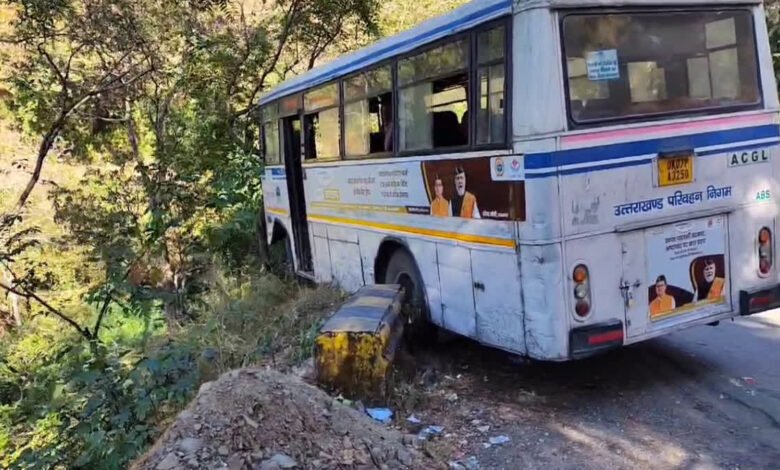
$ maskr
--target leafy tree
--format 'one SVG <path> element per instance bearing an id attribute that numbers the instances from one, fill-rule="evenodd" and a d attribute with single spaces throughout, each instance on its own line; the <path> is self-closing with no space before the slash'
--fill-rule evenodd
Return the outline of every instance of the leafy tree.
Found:
<path id="1" fill-rule="evenodd" d="M 277 315 L 272 307 L 290 297 L 290 286 L 255 275 L 254 256 L 261 256 L 264 235 L 256 121 L 257 102 L 263 93 L 282 80 L 361 45 L 385 29 L 387 5 L 374 0 L 165 0 L 5 0 L 0 15 L 10 14 L 7 28 L 0 25 L 2 71 L 15 71 L 0 80 L 0 88 L 9 90 L 14 121 L 35 146 L 29 178 L 0 218 L 0 264 L 7 269 L 0 290 L 15 293 L 26 319 L 0 342 L 0 468 L 121 468 L 155 439 L 161 422 L 180 409 L 196 388 L 209 345 L 244 341 L 247 346 L 218 358 L 220 365 L 233 366 L 274 351 L 277 339 L 293 330 L 294 343 L 309 344 L 316 318 Z M 42 186 L 42 170 L 55 163 L 84 169 L 77 180 Z M 51 198 L 54 220 L 41 223 L 36 204 L 43 188 Z M 251 341 L 240 337 L 246 327 L 270 329 Z M 230 292 L 220 293 L 223 278 L 229 278 Z M 297 315 L 313 310 L 303 306 Z"/>
<path id="2" fill-rule="evenodd" d="M 56 191 L 59 221 L 72 229 L 72 241 L 91 246 L 106 269 L 107 286 L 100 288 L 109 299 L 128 286 L 127 279 L 134 270 L 162 274 L 144 281 L 145 293 L 162 301 L 173 322 L 188 317 L 187 298 L 200 290 L 194 276 L 203 270 L 205 243 L 226 238 L 216 234 L 221 224 L 251 231 L 261 228 L 259 174 L 253 111 L 260 93 L 281 77 L 302 67 L 310 67 L 341 39 L 375 32 L 376 1 L 368 0 L 334 1 L 283 0 L 278 2 L 147 2 L 12 0 L 16 13 L 14 28 L 5 40 L 20 51 L 8 62 L 20 72 L 7 80 L 15 95 L 14 109 L 25 131 L 41 138 L 33 174 L 8 219 L 15 222 L 39 178 L 43 164 L 52 151 L 89 163 L 117 165 L 116 170 L 91 172 L 80 189 Z M 132 199 L 132 208 L 107 203 Z M 224 172 L 226 161 L 238 171 Z M 112 187 L 116 180 L 125 182 L 121 188 Z"/>

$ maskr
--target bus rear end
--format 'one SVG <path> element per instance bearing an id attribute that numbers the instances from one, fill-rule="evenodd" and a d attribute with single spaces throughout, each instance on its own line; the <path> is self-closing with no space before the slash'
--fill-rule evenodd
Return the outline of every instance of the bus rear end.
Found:
<path id="1" fill-rule="evenodd" d="M 554 152 L 525 156 L 528 173 L 543 176 L 544 164 L 559 182 L 564 281 L 563 289 L 569 326 L 568 358 L 582 357 L 616 346 L 634 343 L 697 324 L 710 324 L 739 315 L 749 315 L 780 306 L 776 235 L 780 133 L 776 90 L 762 6 L 733 4 L 729 5 L 597 8 L 555 10 L 560 31 L 567 131 L 559 136 Z"/>

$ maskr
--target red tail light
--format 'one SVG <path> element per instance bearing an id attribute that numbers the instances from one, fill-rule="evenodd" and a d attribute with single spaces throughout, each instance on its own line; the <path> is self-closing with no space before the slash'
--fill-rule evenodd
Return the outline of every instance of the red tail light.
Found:
<path id="1" fill-rule="evenodd" d="M 573 292 L 575 303 L 575 313 L 578 318 L 582 319 L 588 316 L 591 311 L 591 300 L 590 281 L 588 268 L 582 264 L 575 267 L 572 274 L 572 279 L 574 282 L 574 288 Z"/>
<path id="2" fill-rule="evenodd" d="M 771 272 L 773 265 L 773 252 L 772 233 L 770 229 L 765 227 L 759 231 L 758 238 L 759 271 L 761 275 L 766 275 Z"/>

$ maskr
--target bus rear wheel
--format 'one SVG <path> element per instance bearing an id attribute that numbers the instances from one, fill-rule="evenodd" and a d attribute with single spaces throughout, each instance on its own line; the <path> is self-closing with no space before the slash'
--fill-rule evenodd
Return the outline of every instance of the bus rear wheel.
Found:
<path id="1" fill-rule="evenodd" d="M 405 249 L 398 249 L 391 256 L 385 270 L 384 282 L 388 284 L 398 284 L 404 288 L 404 313 L 407 319 L 407 328 L 408 336 L 413 342 L 424 341 L 435 339 L 435 333 L 432 325 L 429 321 L 423 281 L 413 257 Z"/>

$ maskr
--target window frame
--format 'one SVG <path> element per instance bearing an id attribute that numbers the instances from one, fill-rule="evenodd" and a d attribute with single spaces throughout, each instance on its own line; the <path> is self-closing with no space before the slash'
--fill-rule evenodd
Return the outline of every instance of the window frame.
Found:
<path id="1" fill-rule="evenodd" d="M 306 166 L 343 161 L 354 161 L 378 159 L 420 157 L 435 155 L 497 150 L 511 150 L 514 75 L 513 70 L 513 15 L 506 15 L 490 21 L 427 43 L 409 51 L 369 65 L 349 74 L 314 85 L 304 90 L 276 99 L 265 106 L 276 103 L 279 108 L 278 120 L 292 116 L 298 116 L 304 129 L 307 111 L 304 107 L 304 95 L 311 91 L 334 83 L 338 85 L 339 103 L 335 106 L 319 108 L 312 112 L 327 110 L 338 106 L 340 122 L 339 157 L 329 158 L 305 159 L 305 150 L 308 146 L 305 128 L 301 134 L 302 156 L 302 165 Z M 469 88 L 467 95 L 469 114 L 469 132 L 467 145 L 419 150 L 400 150 L 399 114 L 400 96 L 400 88 L 398 78 L 398 62 L 460 39 L 465 40 L 469 55 L 465 70 Z M 377 96 L 379 94 L 368 94 L 358 99 L 345 100 L 344 82 L 366 72 L 390 65 L 392 82 L 393 118 L 393 151 L 347 157 L 345 145 L 345 105 Z M 504 58 L 486 62 L 482 67 L 503 63 L 505 68 L 504 87 L 504 134 L 503 141 L 483 144 L 477 144 L 477 110 L 479 103 L 479 91 L 477 87 L 478 70 L 480 66 L 477 55 L 478 35 L 498 27 L 503 27 L 505 31 Z M 297 99 L 298 109 L 296 113 L 282 111 L 281 103 L 291 99 Z M 432 76 L 422 80 L 406 83 L 404 88 L 426 81 L 430 81 L 450 76 L 452 72 L 438 76 Z M 282 164 L 286 163 L 287 154 L 281 150 Z M 280 147 L 283 147 L 283 135 L 280 129 Z"/>
<path id="2" fill-rule="evenodd" d="M 559 42 L 561 54 L 562 80 L 564 87 L 565 106 L 567 125 L 567 130 L 579 130 L 666 120 L 678 118 L 692 118 L 704 116 L 712 116 L 763 109 L 765 105 L 763 85 L 763 77 L 758 46 L 755 16 L 750 8 L 738 5 L 732 6 L 723 6 L 717 5 L 706 7 L 678 7 L 644 8 L 631 7 L 567 9 L 558 12 Z M 671 111 L 640 115 L 604 118 L 581 122 L 574 119 L 571 110 L 571 99 L 564 26 L 565 19 L 571 16 L 592 16 L 596 14 L 623 14 L 627 15 L 636 14 L 661 13 L 705 13 L 715 11 L 739 11 L 747 13 L 753 26 L 752 31 L 752 41 L 753 49 L 756 60 L 756 73 L 757 89 L 759 98 L 756 103 L 742 104 L 727 106 Z"/>
<path id="3" fill-rule="evenodd" d="M 262 160 L 265 166 L 283 166 L 285 162 L 284 154 L 282 150 L 282 141 L 280 122 L 281 118 L 279 115 L 279 101 L 276 100 L 266 104 L 259 108 L 260 136 L 260 146 L 262 150 L 261 154 Z M 277 129 L 277 149 L 278 161 L 274 163 L 269 163 L 268 159 L 266 141 L 266 124 L 275 124 Z M 276 108 L 273 119 L 270 120 L 266 120 L 264 114 L 268 108 Z"/>
<path id="4" fill-rule="evenodd" d="M 344 131 L 343 125 L 344 111 L 343 100 L 342 79 L 338 79 L 316 85 L 305 90 L 300 93 L 300 109 L 299 113 L 302 129 L 302 136 L 301 140 L 303 147 L 302 162 L 307 163 L 340 161 L 344 159 L 344 148 L 345 144 L 343 131 Z M 330 157 L 322 157 L 310 158 L 305 154 L 309 146 L 309 142 L 307 142 L 308 134 L 306 119 L 309 115 L 331 110 L 337 109 L 339 117 L 339 130 L 338 155 Z M 314 91 L 336 85 L 338 103 L 309 109 L 305 108 L 306 100 L 306 95 Z"/>
<path id="5" fill-rule="evenodd" d="M 472 70 L 475 64 L 473 55 L 472 39 L 477 28 L 473 28 L 461 33 L 451 35 L 420 47 L 405 54 L 396 57 L 394 68 L 394 77 L 395 113 L 394 125 L 397 130 L 395 134 L 395 157 L 422 156 L 441 154 L 466 152 L 473 148 L 473 142 L 471 121 L 473 101 L 473 85 Z M 422 83 L 431 82 L 454 75 L 454 71 L 436 75 L 432 75 L 425 78 L 407 82 L 402 87 L 398 80 L 398 62 L 427 52 L 447 44 L 456 42 L 464 39 L 469 56 L 465 68 L 456 72 L 465 72 L 468 83 L 468 92 L 466 96 L 469 113 L 469 130 L 468 141 L 466 145 L 437 148 L 410 150 L 400 150 L 400 95 L 401 89 L 407 89 Z"/>
<path id="6" fill-rule="evenodd" d="M 513 85 L 512 21 L 504 21 L 504 57 L 480 64 L 478 56 L 478 45 L 479 35 L 502 25 L 502 20 L 483 24 L 472 30 L 472 55 L 473 61 L 470 68 L 474 85 L 471 91 L 473 95 L 472 99 L 475 105 L 475 113 L 470 113 L 470 144 L 479 149 L 498 150 L 511 147 L 511 137 L 513 132 L 511 128 Z M 489 68 L 502 63 L 505 68 L 504 89 L 504 135 L 503 142 L 477 144 L 477 125 L 478 109 L 481 91 L 478 87 L 479 71 L 481 67 Z"/>
<path id="7" fill-rule="evenodd" d="M 297 115 L 300 117 L 303 106 L 303 95 L 302 91 L 297 93 L 281 97 L 275 101 L 278 107 L 278 117 L 281 121 L 281 119 L 291 117 Z M 282 103 L 286 101 L 291 101 L 295 99 L 297 103 L 297 107 L 295 112 L 284 112 L 282 108 Z"/>
<path id="8" fill-rule="evenodd" d="M 464 37 L 467 41 L 469 52 L 469 59 L 467 65 L 467 73 L 469 81 L 469 90 L 467 98 L 469 102 L 469 129 L 468 144 L 464 146 L 437 148 L 422 150 L 399 151 L 400 145 L 400 132 L 395 132 L 395 157 L 427 156 L 440 154 L 463 153 L 484 150 L 511 150 L 512 120 L 512 100 L 514 83 L 513 64 L 513 15 L 501 17 L 468 29 L 468 30 L 436 40 L 393 58 L 394 94 L 394 110 L 395 118 L 394 125 L 397 130 L 399 125 L 398 113 L 400 102 L 400 87 L 398 83 L 398 61 L 411 57 Z M 476 89 L 475 83 L 479 66 L 476 54 L 478 34 L 501 26 L 505 27 L 505 40 L 503 61 L 505 68 L 505 112 L 504 116 L 505 130 L 503 142 L 483 144 L 476 144 L 476 129 L 477 113 L 472 111 L 478 104 L 479 94 Z M 408 82 L 404 87 L 409 87 L 422 81 Z M 438 77 L 429 77 L 428 80 L 450 76 L 446 74 Z"/>
<path id="9" fill-rule="evenodd" d="M 352 73 L 343 77 L 339 81 L 339 85 L 341 96 L 341 111 L 342 117 L 341 124 L 342 158 L 349 161 L 392 157 L 397 154 L 398 144 L 397 140 L 398 136 L 397 126 L 398 118 L 397 105 L 398 101 L 397 74 L 396 67 L 398 59 L 394 57 L 371 65 L 371 66 Z M 345 82 L 356 77 L 366 73 L 384 67 L 389 67 L 391 74 L 391 86 L 390 91 L 392 98 L 393 110 L 392 108 L 393 134 L 393 151 L 380 152 L 357 156 L 350 156 L 346 154 L 345 113 L 345 107 L 350 104 L 373 98 L 381 95 L 384 93 L 376 93 L 367 94 L 359 98 L 346 99 L 345 90 Z"/>

